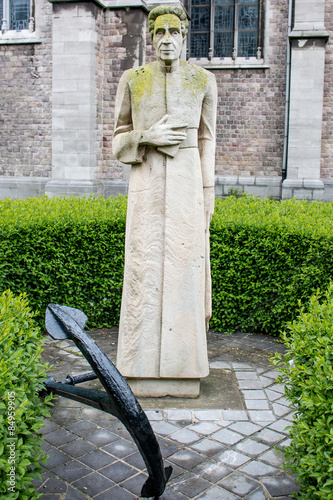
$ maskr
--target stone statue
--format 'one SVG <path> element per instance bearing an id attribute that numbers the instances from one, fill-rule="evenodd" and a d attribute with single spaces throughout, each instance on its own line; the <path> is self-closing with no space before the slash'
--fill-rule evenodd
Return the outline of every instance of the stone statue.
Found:
<path id="1" fill-rule="evenodd" d="M 127 379 L 134 393 L 139 396 L 162 396 L 166 395 L 194 397 L 199 395 L 200 378 L 209 374 L 206 340 L 206 329 L 211 313 L 211 291 L 209 253 L 209 226 L 214 208 L 214 175 L 216 107 L 217 95 L 215 78 L 209 71 L 179 59 L 189 24 L 185 12 L 180 8 L 168 6 L 152 9 L 149 15 L 149 28 L 158 60 L 144 66 L 125 71 L 120 81 L 116 97 L 115 116 L 116 125 L 113 143 L 114 153 L 121 162 L 132 165 L 129 186 L 125 254 L 125 267 L 118 346 L 117 367 Z"/>

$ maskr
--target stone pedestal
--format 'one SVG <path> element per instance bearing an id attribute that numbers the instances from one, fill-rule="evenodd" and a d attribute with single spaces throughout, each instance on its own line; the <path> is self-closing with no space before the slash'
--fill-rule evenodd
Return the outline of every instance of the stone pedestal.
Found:
<path id="1" fill-rule="evenodd" d="M 151 378 L 127 378 L 127 382 L 130 386 L 135 396 L 140 397 L 153 397 L 151 398 L 167 396 L 189 398 L 195 398 L 199 396 L 200 390 L 200 379 L 165 379 L 161 378 L 157 379 Z"/>

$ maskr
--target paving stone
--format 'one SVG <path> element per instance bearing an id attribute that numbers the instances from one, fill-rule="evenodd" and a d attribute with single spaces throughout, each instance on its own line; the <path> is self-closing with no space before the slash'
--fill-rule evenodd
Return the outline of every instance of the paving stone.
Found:
<path id="1" fill-rule="evenodd" d="M 59 425 L 52 421 L 47 419 L 44 419 L 44 426 L 40 428 L 39 433 L 44 435 L 48 433 L 52 432 L 59 429 L 60 427 Z"/>
<path id="2" fill-rule="evenodd" d="M 70 486 L 69 485 L 67 491 L 66 495 L 65 500 L 86 500 L 87 497 L 77 490 Z M 49 497 L 45 497 L 45 500 L 49 499 L 47 498 Z"/>
<path id="3" fill-rule="evenodd" d="M 268 410 L 249 410 L 250 419 L 255 422 L 255 421 L 259 421 L 261 422 L 265 421 L 272 422 L 276 420 L 276 419 L 272 411 Z"/>
<path id="4" fill-rule="evenodd" d="M 281 419 L 268 426 L 268 428 L 269 428 L 278 432 L 283 433 L 289 435 L 290 431 L 286 429 L 289 425 L 290 427 L 290 422 L 288 420 L 284 419 Z"/>
<path id="5" fill-rule="evenodd" d="M 284 457 L 283 453 L 276 451 L 272 449 L 260 456 L 260 461 L 267 463 L 272 466 L 276 467 L 280 467 L 283 463 L 284 461 Z"/>
<path id="6" fill-rule="evenodd" d="M 243 436 L 239 434 L 238 433 L 228 429 L 221 429 L 211 435 L 211 438 L 218 441 L 223 444 L 230 445 L 232 445 L 238 442 L 242 439 L 243 439 Z"/>
<path id="7" fill-rule="evenodd" d="M 272 497 L 279 497 L 290 494 L 298 492 L 298 488 L 296 484 L 292 478 L 286 477 L 279 476 L 273 477 L 263 478 L 262 481 L 265 486 Z"/>
<path id="8" fill-rule="evenodd" d="M 47 463 L 44 465 L 46 469 L 53 469 L 65 463 L 69 463 L 72 459 L 71 457 L 55 448 L 52 449 L 52 450 L 48 452 L 49 458 L 47 459 Z"/>
<path id="9" fill-rule="evenodd" d="M 49 433 L 45 436 L 45 440 L 56 446 L 60 446 L 64 444 L 74 440 L 77 439 L 77 436 L 71 432 L 64 429 L 59 429 L 50 433 Z"/>
<path id="10" fill-rule="evenodd" d="M 136 452 L 126 457 L 126 463 L 142 471 L 146 469 L 146 466 L 140 452 Z"/>
<path id="11" fill-rule="evenodd" d="M 159 421 L 163 420 L 163 410 L 145 410 L 145 413 L 149 421 Z"/>
<path id="12" fill-rule="evenodd" d="M 222 410 L 222 414 L 223 420 L 227 421 L 231 421 L 238 420 L 236 421 L 243 420 L 248 420 L 248 417 L 246 411 L 242 410 Z"/>
<path id="13" fill-rule="evenodd" d="M 235 371 L 241 371 L 245 369 L 250 370 L 254 370 L 254 364 L 252 363 L 233 362 L 232 362 L 232 366 Z"/>
<path id="14" fill-rule="evenodd" d="M 117 436 L 111 432 L 105 429 L 100 429 L 90 434 L 89 433 L 86 437 L 87 440 L 99 446 L 103 446 L 118 440 L 118 436 Z"/>
<path id="15" fill-rule="evenodd" d="M 269 389 L 265 389 L 265 390 L 268 400 L 272 402 L 281 398 L 281 393 L 271 390 L 271 388 Z"/>
<path id="16" fill-rule="evenodd" d="M 172 489 L 181 493 L 190 498 L 192 498 L 197 495 L 210 486 L 209 482 L 201 478 L 190 473 L 186 473 L 186 474 L 176 479 L 172 483 Z"/>
<path id="17" fill-rule="evenodd" d="M 259 378 L 261 383 L 264 388 L 266 388 L 272 385 L 275 382 L 271 379 L 266 377 L 267 376 L 261 375 Z"/>
<path id="18" fill-rule="evenodd" d="M 221 415 L 220 410 L 195 410 L 194 413 L 195 418 L 200 421 L 200 420 L 207 421 L 214 421 L 219 420 L 221 419 Z"/>
<path id="19" fill-rule="evenodd" d="M 218 442 L 208 439 L 203 439 L 203 440 L 193 444 L 191 446 L 192 449 L 209 457 L 214 455 L 218 453 L 220 451 L 224 451 L 222 450 L 226 448 L 220 443 L 216 443 Z"/>
<path id="20" fill-rule="evenodd" d="M 182 494 L 172 489 L 167 485 L 166 489 L 162 496 L 158 498 L 161 500 L 186 500 L 187 498 Z"/>
<path id="21" fill-rule="evenodd" d="M 251 461 L 250 463 L 241 468 L 240 472 L 244 473 L 253 477 L 257 477 L 266 476 L 277 473 L 277 469 L 272 467 L 271 466 L 258 461 Z"/>
<path id="22" fill-rule="evenodd" d="M 255 438 L 265 443 L 272 445 L 279 443 L 285 436 L 280 433 L 273 431 L 269 429 L 263 429 L 255 435 Z"/>
<path id="23" fill-rule="evenodd" d="M 281 384 L 278 383 L 274 384 L 274 385 L 270 387 L 270 389 L 281 394 L 284 394 L 284 386 Z"/>
<path id="24" fill-rule="evenodd" d="M 254 380 L 258 381 L 258 377 L 256 372 L 254 371 L 237 371 L 239 372 L 235 372 L 235 375 L 238 380 Z"/>
<path id="25" fill-rule="evenodd" d="M 180 450 L 184 449 L 184 446 L 178 443 L 168 440 L 170 439 L 159 438 L 158 440 L 160 447 L 161 453 L 163 458 L 166 458 Z"/>
<path id="26" fill-rule="evenodd" d="M 50 477 L 45 484 L 46 489 L 48 493 L 63 493 L 67 491 L 67 485 L 62 481 L 54 477 Z"/>
<path id="27" fill-rule="evenodd" d="M 260 488 L 252 492 L 248 495 L 245 496 L 245 500 L 266 500 L 266 496 L 261 486 Z"/>
<path id="28" fill-rule="evenodd" d="M 246 408 L 249 410 L 270 410 L 270 407 L 267 401 L 267 400 L 260 399 L 262 400 L 258 400 L 252 399 L 254 400 L 249 399 L 245 400 L 245 402 Z"/>
<path id="29" fill-rule="evenodd" d="M 242 497 L 249 493 L 258 487 L 258 483 L 236 472 L 235 472 L 222 480 L 218 485 Z"/>
<path id="30" fill-rule="evenodd" d="M 103 450 L 118 458 L 123 458 L 137 451 L 137 447 L 132 443 L 123 439 L 119 439 L 119 440 L 113 442 L 103 447 Z"/>
<path id="31" fill-rule="evenodd" d="M 237 468 L 244 464 L 251 459 L 247 456 L 234 450 L 227 450 L 215 456 L 214 459 L 215 460 L 233 468 Z"/>
<path id="32" fill-rule="evenodd" d="M 219 425 L 216 424 L 211 422 L 199 422 L 199 423 L 189 426 L 188 429 L 203 435 L 209 435 L 216 431 L 220 429 Z"/>
<path id="33" fill-rule="evenodd" d="M 97 430 L 97 426 L 95 423 L 87 421 L 81 421 L 71 425 L 68 428 L 70 431 L 82 437 L 87 436 L 85 435 L 90 434 L 94 431 L 92 430 Z"/>
<path id="34" fill-rule="evenodd" d="M 82 439 L 78 439 L 76 440 L 71 442 L 61 447 L 61 450 L 66 453 L 68 453 L 72 457 L 77 458 L 88 453 L 93 450 L 96 449 L 96 446 Z"/>
<path id="35" fill-rule="evenodd" d="M 266 395 L 264 390 L 252 390 L 248 389 L 250 390 L 243 390 L 242 393 L 243 393 L 244 399 L 262 399 L 267 400 Z"/>
<path id="36" fill-rule="evenodd" d="M 73 483 L 73 486 L 77 488 L 81 491 L 90 496 L 94 496 L 114 486 L 114 482 L 96 472 L 93 473 L 79 479 Z"/>
<path id="37" fill-rule="evenodd" d="M 109 454 L 99 449 L 97 449 L 87 454 L 80 458 L 80 461 L 85 464 L 92 468 L 93 470 L 97 470 L 101 468 L 114 462 L 115 458 Z"/>
<path id="38" fill-rule="evenodd" d="M 284 405 L 278 404 L 277 402 L 273 402 L 275 403 L 272 403 L 272 408 L 274 412 L 277 417 L 282 417 L 287 414 L 291 412 L 292 410 Z"/>
<path id="39" fill-rule="evenodd" d="M 277 370 L 270 370 L 266 372 L 265 371 L 265 376 L 270 378 L 274 380 L 276 380 L 280 374 Z"/>
<path id="40" fill-rule="evenodd" d="M 201 436 L 200 436 L 194 432 L 186 429 L 181 429 L 170 435 L 170 439 L 176 440 L 178 442 L 184 444 L 190 444 L 201 439 Z"/>
<path id="41" fill-rule="evenodd" d="M 276 403 L 286 406 L 291 409 L 290 406 L 291 405 L 290 401 L 289 401 L 283 396 L 277 400 Z"/>
<path id="42" fill-rule="evenodd" d="M 217 486 L 216 486 L 212 488 L 211 488 L 195 499 L 198 500 L 236 500 L 238 499 L 234 495 L 227 491 Z"/>
<path id="43" fill-rule="evenodd" d="M 249 422 L 237 422 L 229 426 L 229 429 L 233 430 L 245 436 L 248 436 L 252 434 L 261 430 L 261 427 L 253 423 Z"/>
<path id="44" fill-rule="evenodd" d="M 219 369 L 230 370 L 231 368 L 230 362 L 224 361 L 216 361 L 214 360 L 209 363 L 210 368 L 215 369 Z"/>
<path id="45" fill-rule="evenodd" d="M 95 500 L 133 500 L 133 495 L 122 488 L 118 486 L 115 486 L 111 488 L 94 497 Z"/>
<path id="46" fill-rule="evenodd" d="M 187 449 L 184 449 L 168 457 L 168 460 L 188 470 L 196 466 L 205 460 L 205 457 Z"/>
<path id="47" fill-rule="evenodd" d="M 167 420 L 174 421 L 181 421 L 183 420 L 188 421 L 192 421 L 192 414 L 190 410 L 178 409 L 170 409 L 168 410 L 167 411 Z"/>
<path id="48" fill-rule="evenodd" d="M 144 473 L 140 473 L 128 479 L 120 484 L 120 486 L 121 486 L 132 493 L 137 496 L 140 496 L 142 487 L 145 482 L 146 481 L 148 476 Z"/>
<path id="49" fill-rule="evenodd" d="M 55 473 L 59 476 L 68 481 L 73 482 L 78 479 L 91 473 L 92 471 L 90 468 L 76 461 L 71 461 L 67 466 L 63 465 L 55 469 Z"/>
<path id="50" fill-rule="evenodd" d="M 192 472 L 204 478 L 213 483 L 215 483 L 219 481 L 230 473 L 230 469 L 225 467 L 220 464 L 215 463 L 210 460 L 202 463 L 195 467 Z"/>
<path id="51" fill-rule="evenodd" d="M 137 474 L 139 472 L 124 462 L 118 461 L 99 470 L 99 473 L 115 482 L 116 483 L 120 483 L 129 478 Z"/>
<path id="52" fill-rule="evenodd" d="M 268 446 L 251 439 L 246 439 L 248 440 L 242 441 L 243 442 L 237 444 L 235 448 L 236 450 L 247 454 L 251 456 L 252 457 L 256 457 L 262 453 L 268 450 L 269 448 Z"/>
<path id="53" fill-rule="evenodd" d="M 165 436 L 167 436 L 180 429 L 175 425 L 168 422 L 162 421 L 153 424 L 152 427 L 155 433 Z"/>
<path id="54" fill-rule="evenodd" d="M 238 380 L 238 383 L 241 390 L 246 389 L 261 390 L 262 388 L 261 382 L 259 380 L 255 380 L 249 379 L 251 380 Z"/>
<path id="55" fill-rule="evenodd" d="M 78 418 L 80 413 L 80 408 L 55 408 L 52 414 L 52 416 L 53 420 L 60 424 L 65 423 L 63 424 L 69 423 Z"/>

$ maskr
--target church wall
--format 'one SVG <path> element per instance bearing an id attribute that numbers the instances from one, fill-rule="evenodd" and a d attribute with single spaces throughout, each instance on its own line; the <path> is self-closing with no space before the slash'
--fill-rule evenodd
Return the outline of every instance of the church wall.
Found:
<path id="1" fill-rule="evenodd" d="M 29 43 L 8 43 L 0 39 L 0 144 L 0 176 L 1 182 L 14 183 L 21 177 L 28 179 L 27 183 L 33 184 L 32 178 L 48 178 L 51 174 L 51 92 L 52 86 L 51 49 L 52 37 L 51 33 L 52 5 L 42 0 L 37 0 L 35 7 L 35 18 L 36 38 L 42 43 L 32 43 L 31 38 Z M 43 184 L 42 180 L 32 192 L 38 194 Z M 0 197 L 2 192 L 0 185 Z"/>

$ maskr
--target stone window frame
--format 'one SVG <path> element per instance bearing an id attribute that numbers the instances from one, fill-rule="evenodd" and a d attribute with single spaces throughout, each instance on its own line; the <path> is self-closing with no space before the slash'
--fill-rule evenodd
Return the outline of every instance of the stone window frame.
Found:
<path id="1" fill-rule="evenodd" d="M 30 0 L 30 11 L 29 24 L 27 29 L 17 30 L 12 30 L 8 29 L 9 21 L 8 16 L 9 18 L 10 6 L 10 0 L 3 0 L 3 17 L 0 21 L 1 25 L 0 38 L 0 45 L 13 44 L 37 43 L 41 43 L 41 40 L 37 36 L 35 29 L 34 8 L 34 0 Z"/>
<path id="2" fill-rule="evenodd" d="M 270 67 L 266 64 L 264 56 L 265 36 L 265 0 L 258 0 L 259 5 L 258 38 L 258 47 L 256 57 L 238 57 L 234 46 L 232 57 L 213 57 L 213 48 L 214 30 L 210 29 L 210 47 L 208 57 L 190 57 L 189 50 L 190 44 L 191 30 L 189 24 L 189 31 L 187 39 L 187 59 L 191 62 L 209 69 L 247 69 L 251 68 L 258 69 L 267 69 Z M 215 0 L 208 0 L 204 3 L 210 4 L 210 25 L 213 26 L 213 9 L 215 6 Z M 189 14 L 191 13 L 192 1 L 188 0 L 186 7 L 187 7 Z M 234 41 L 236 38 L 238 33 L 236 29 L 234 29 Z M 235 0 L 235 12 L 237 8 L 238 0 Z"/>

